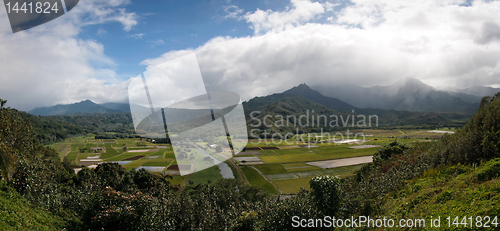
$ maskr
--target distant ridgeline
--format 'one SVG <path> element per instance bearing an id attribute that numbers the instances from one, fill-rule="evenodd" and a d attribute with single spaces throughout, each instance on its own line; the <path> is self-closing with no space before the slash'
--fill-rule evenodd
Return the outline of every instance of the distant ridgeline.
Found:
<path id="1" fill-rule="evenodd" d="M 247 120 L 250 135 L 265 136 L 264 132 L 275 133 L 284 133 L 293 132 L 297 133 L 316 132 L 324 132 L 344 130 L 349 129 L 360 129 L 398 127 L 402 126 L 416 128 L 435 128 L 441 126 L 460 127 L 464 125 L 464 121 L 469 117 L 468 115 L 449 112 L 433 112 L 403 111 L 369 108 L 358 108 L 335 98 L 325 96 L 303 84 L 284 92 L 262 97 L 255 97 L 247 102 L 243 103 Z"/>
<path id="2" fill-rule="evenodd" d="M 42 144 L 48 144 L 60 141 L 70 137 L 83 135 L 91 133 L 96 134 L 97 139 L 131 138 L 138 137 L 135 133 L 130 113 L 123 113 L 97 114 L 91 115 L 87 114 L 75 115 L 45 116 L 34 116 L 25 112 L 19 112 L 20 116 L 31 121 L 32 127 L 35 134 L 35 140 Z"/>
<path id="3" fill-rule="evenodd" d="M 407 80 L 406 82 L 397 84 L 400 89 L 406 90 L 425 89 L 432 97 L 421 96 L 417 100 L 401 93 L 397 96 L 406 109 L 400 111 L 392 109 L 379 109 L 388 107 L 375 102 L 372 106 L 381 108 L 363 108 L 357 107 L 336 98 L 326 96 L 304 84 L 292 88 L 284 92 L 262 97 L 256 97 L 243 103 L 249 135 L 265 136 L 265 132 L 274 133 L 289 133 L 326 132 L 350 129 L 387 128 L 401 127 L 412 128 L 425 128 L 432 129 L 443 126 L 454 127 L 461 127 L 471 114 L 477 110 L 481 97 L 457 93 L 462 99 L 467 99 L 471 103 L 466 103 L 445 92 L 436 92 L 426 85 L 415 80 Z M 28 113 L 39 116 L 34 116 L 24 113 L 24 117 L 32 119 L 38 142 L 45 144 L 59 141 L 70 136 L 92 133 L 97 134 L 96 138 L 106 139 L 136 137 L 131 117 L 129 104 L 121 103 L 111 103 L 97 104 L 87 100 L 75 104 L 61 105 L 33 109 Z M 434 107 L 415 106 L 415 110 L 409 111 L 406 102 L 412 102 L 416 105 L 428 105 L 428 99 L 432 99 Z M 441 104 L 449 105 L 448 101 L 459 101 L 460 107 L 448 107 L 438 110 Z M 395 102 L 396 98 L 392 97 L 390 102 Z M 168 142 L 168 139 L 156 141 Z M 323 88 L 323 92 L 330 92 Z"/>

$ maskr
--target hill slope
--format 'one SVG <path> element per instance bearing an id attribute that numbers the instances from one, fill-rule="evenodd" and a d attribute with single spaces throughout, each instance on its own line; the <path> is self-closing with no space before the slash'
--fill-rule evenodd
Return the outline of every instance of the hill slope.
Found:
<path id="1" fill-rule="evenodd" d="M 292 88 L 282 93 L 284 95 L 300 95 L 314 102 L 322 105 L 334 110 L 341 112 L 350 112 L 357 108 L 349 104 L 336 98 L 328 97 L 323 95 L 317 91 L 312 89 L 305 84 L 300 84 L 300 85 Z"/>
<path id="2" fill-rule="evenodd" d="M 399 219 L 411 217 L 426 219 L 426 230 L 435 230 L 430 227 L 430 220 L 431 216 L 435 219 L 441 216 L 441 227 L 448 227 L 448 222 L 447 217 L 450 216 L 451 227 L 458 229 L 466 227 L 461 222 L 464 216 L 473 216 L 474 227 L 476 222 L 476 216 L 490 216 L 490 228 L 484 228 L 480 230 L 497 230 L 497 225 L 491 224 L 493 220 L 500 212 L 500 193 L 500 180 L 497 176 L 500 169 L 500 159 L 497 158 L 477 167 L 459 165 L 443 168 L 429 170 L 421 177 L 415 179 L 402 190 L 389 196 L 381 208 L 383 216 Z M 455 217 L 459 217 L 458 226 L 453 224 Z M 486 217 L 482 224 L 486 223 Z M 470 228 L 470 222 L 467 226 Z"/>
<path id="3" fill-rule="evenodd" d="M 86 100 L 81 102 L 72 104 L 62 105 L 61 104 L 49 107 L 44 107 L 36 108 L 28 112 L 29 113 L 34 115 L 49 116 L 58 115 L 81 114 L 93 114 L 112 113 L 116 113 L 121 111 L 115 110 L 104 107 L 93 102 L 89 100 Z"/>
<path id="4" fill-rule="evenodd" d="M 328 87 L 322 86 L 315 86 L 314 88 L 324 95 L 334 97 L 353 105 L 362 108 L 374 108 L 403 111 L 402 110 L 425 112 L 446 112 L 467 114 L 471 115 L 476 111 L 480 101 L 470 103 L 474 96 L 462 96 L 470 102 L 463 101 L 462 97 L 455 96 L 447 92 L 437 90 L 425 84 L 418 80 L 409 78 L 401 80 L 389 86 L 377 86 L 366 88 L 353 85 L 345 85 Z"/>
<path id="5" fill-rule="evenodd" d="M 309 114 L 314 110 L 315 115 L 343 115 L 346 119 L 348 115 L 377 115 L 379 119 L 379 126 L 420 125 L 436 125 L 449 124 L 452 122 L 441 114 L 429 112 L 422 112 L 400 111 L 368 108 L 364 109 L 357 108 L 338 99 L 325 96 L 303 84 L 298 86 L 284 92 L 262 97 L 256 97 L 243 104 L 248 123 L 251 123 L 249 115 L 254 111 L 261 111 L 260 115 L 305 115 L 309 109 Z"/>
<path id="6" fill-rule="evenodd" d="M 473 86 L 468 88 L 457 90 L 457 92 L 464 93 L 481 97 L 488 96 L 492 96 L 499 92 L 500 92 L 500 88 L 496 88 L 480 86 Z"/>
<path id="7" fill-rule="evenodd" d="M 0 230 L 62 230 L 66 224 L 64 222 L 61 218 L 30 203 L 12 188 L 8 186 L 5 181 L 0 180 Z"/>

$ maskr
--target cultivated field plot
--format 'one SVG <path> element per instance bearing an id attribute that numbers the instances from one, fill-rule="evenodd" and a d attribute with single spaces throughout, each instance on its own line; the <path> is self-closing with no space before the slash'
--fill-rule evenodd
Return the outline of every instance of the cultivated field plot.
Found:
<path id="1" fill-rule="evenodd" d="M 341 177 L 345 177 L 352 174 L 359 169 L 366 163 L 372 162 L 372 155 L 382 146 L 394 141 L 396 138 L 400 142 L 408 143 L 410 146 L 415 142 L 431 139 L 436 134 L 428 133 L 428 130 L 357 130 L 349 132 L 358 133 L 363 133 L 369 135 L 365 140 L 366 142 L 360 144 L 340 143 L 334 143 L 326 137 L 316 137 L 316 142 L 311 143 L 295 142 L 291 140 L 285 145 L 273 144 L 278 148 L 266 149 L 261 148 L 272 144 L 259 143 L 254 143 L 250 145 L 250 149 L 257 149 L 260 154 L 258 157 L 265 164 L 255 165 L 251 165 L 259 171 L 256 171 L 250 167 L 240 167 L 247 178 L 250 184 L 265 186 L 269 189 L 274 189 L 270 186 L 276 187 L 284 194 L 295 194 L 302 188 L 308 189 L 310 178 L 321 175 L 333 175 Z M 420 137 L 421 133 L 425 133 L 425 136 Z"/>
<path id="2" fill-rule="evenodd" d="M 54 144 L 50 146 L 58 150 L 61 159 L 65 158 L 69 160 L 73 168 L 80 168 L 82 165 L 87 166 L 97 164 L 104 162 L 114 162 L 122 165 L 127 169 L 138 168 L 144 164 L 148 167 L 168 167 L 172 162 L 175 157 L 170 145 L 158 145 L 139 139 L 128 139 L 104 140 L 94 139 L 94 135 L 90 134 L 85 137 L 75 137 L 59 143 Z M 141 144 L 142 147 L 138 147 L 137 144 Z M 150 156 L 157 160 L 151 160 Z M 160 168 L 154 168 L 156 172 Z"/>
<path id="3" fill-rule="evenodd" d="M 238 164 L 243 165 L 250 165 L 259 164 L 263 164 L 263 163 L 259 158 L 254 156 L 255 157 L 234 157 L 232 158 L 239 162 L 238 163 Z"/>
<path id="4" fill-rule="evenodd" d="M 350 146 L 348 147 L 354 149 L 358 149 L 373 148 L 377 148 L 382 146 L 380 145 L 360 145 L 358 146 Z"/>
<path id="5" fill-rule="evenodd" d="M 353 149 L 346 145 L 342 146 L 338 145 L 333 146 L 323 146 L 316 148 L 306 149 L 308 148 L 288 149 L 270 150 L 262 151 L 259 157 L 265 164 L 286 163 L 290 163 L 311 161 L 315 161 L 346 158 L 361 156 L 373 155 L 379 147 L 366 148 L 364 149 Z"/>
<path id="6" fill-rule="evenodd" d="M 238 156 L 243 156 L 252 155 L 250 156 L 256 155 L 260 155 L 260 153 L 256 151 L 244 151 L 246 152 L 241 152 L 235 155 Z"/>
<path id="7" fill-rule="evenodd" d="M 278 174 L 270 175 L 266 175 L 269 179 L 274 180 L 292 179 L 299 178 L 298 175 L 291 173 L 287 173 L 283 174 Z"/>
<path id="8" fill-rule="evenodd" d="M 311 162 L 307 162 L 307 164 L 316 166 L 322 168 L 326 169 L 331 168 L 342 167 L 346 166 L 364 164 L 373 162 L 373 160 L 372 156 L 367 156 L 365 157 L 357 157 L 341 159 L 323 161 Z"/>
<path id="9" fill-rule="evenodd" d="M 141 166 L 136 169 L 137 170 L 144 169 L 149 171 L 152 172 L 163 172 L 165 168 L 165 167 L 149 166 Z"/>
<path id="10" fill-rule="evenodd" d="M 137 160 L 146 156 L 143 155 L 138 155 L 136 156 L 124 159 L 122 160 L 125 161 L 132 161 Z"/>
<path id="11" fill-rule="evenodd" d="M 281 180 L 273 180 L 273 182 L 280 190 L 283 194 L 295 194 L 300 191 L 301 188 L 308 190 L 310 189 L 309 182 L 312 178 L 313 177 L 306 177 L 304 178 L 291 179 Z"/>
<path id="12" fill-rule="evenodd" d="M 443 133 L 428 132 L 432 129 L 422 130 L 376 130 L 369 129 L 365 130 L 351 130 L 350 133 L 365 133 L 367 141 L 361 144 L 335 143 L 326 137 L 312 135 L 311 143 L 306 143 L 293 138 L 281 143 L 260 142 L 250 139 L 245 151 L 232 158 L 241 172 L 244 179 L 251 185 L 259 185 L 271 193 L 295 194 L 302 188 L 309 189 L 309 182 L 312 177 L 323 175 L 332 175 L 343 177 L 350 175 L 361 168 L 364 164 L 372 161 L 372 155 L 382 146 L 396 140 L 412 146 L 415 142 L 435 140 L 441 137 Z M 86 165 L 107 162 L 116 162 L 128 170 L 135 169 L 144 169 L 154 172 L 172 175 L 168 180 L 174 185 L 180 186 L 185 185 L 188 191 L 198 184 L 213 183 L 222 177 L 218 166 L 210 166 L 207 161 L 207 169 L 194 173 L 190 176 L 180 176 L 179 169 L 188 171 L 192 168 L 189 160 L 185 159 L 178 162 L 171 146 L 167 144 L 155 144 L 142 139 L 134 138 L 110 140 L 98 140 L 91 134 L 85 137 L 76 137 L 50 146 L 57 150 L 61 158 L 67 158 L 75 169 L 82 164 Z M 91 147 L 99 147 L 105 149 L 96 153 Z M 438 128 L 435 130 L 452 131 L 454 130 Z M 234 178 L 239 178 L 234 170 Z"/>
<path id="13" fill-rule="evenodd" d="M 147 149 L 131 149 L 127 152 L 132 153 L 137 153 L 148 152 L 151 150 Z"/>

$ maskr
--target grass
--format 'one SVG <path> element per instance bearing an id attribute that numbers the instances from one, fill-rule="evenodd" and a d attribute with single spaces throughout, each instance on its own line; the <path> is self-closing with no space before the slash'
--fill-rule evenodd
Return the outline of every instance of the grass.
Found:
<path id="1" fill-rule="evenodd" d="M 323 175 L 333 175 L 331 176 L 337 175 L 341 177 L 352 174 L 354 172 L 360 169 L 365 164 L 359 164 L 361 165 L 356 165 L 341 167 L 326 169 L 321 169 L 316 171 Z"/>
<path id="2" fill-rule="evenodd" d="M 142 165 L 143 166 L 161 166 L 168 167 L 172 163 L 174 159 L 170 158 L 160 158 L 156 159 L 151 159 L 147 162 Z"/>
<path id="3" fill-rule="evenodd" d="M 304 177 L 312 177 L 320 175 L 317 173 L 319 172 L 313 171 L 308 171 L 306 172 L 300 172 L 296 173 L 299 177 L 303 178 Z"/>
<path id="4" fill-rule="evenodd" d="M 0 230 L 63 230 L 64 224 L 65 226 L 63 219 L 30 203 L 13 189 L 7 186 L 5 182 L 0 180 Z"/>
<path id="5" fill-rule="evenodd" d="M 221 179 L 222 179 L 222 175 L 220 174 L 220 170 L 218 166 L 212 166 L 212 167 L 193 173 L 190 179 L 190 181 L 191 181 L 195 182 L 191 185 L 194 186 L 201 184 L 213 183 Z"/>
<path id="6" fill-rule="evenodd" d="M 171 183 L 172 185 L 176 185 L 180 186 L 182 183 L 183 182 L 184 182 L 187 176 L 187 175 L 185 176 L 173 176 L 173 179 L 169 179 L 167 178 Z"/>
<path id="7" fill-rule="evenodd" d="M 459 223 L 463 216 L 470 216 L 474 219 L 478 216 L 490 216 L 491 220 L 500 214 L 500 177 L 493 175 L 480 181 L 477 176 L 492 166 L 485 164 L 477 168 L 476 167 L 458 165 L 441 169 L 432 169 L 428 171 L 421 177 L 413 180 L 403 189 L 398 192 L 392 193 L 386 197 L 390 198 L 382 207 L 383 215 L 393 217 L 396 219 L 404 217 L 411 217 L 426 218 L 428 223 L 431 216 L 436 217 L 441 216 L 441 225 L 448 228 L 448 222 L 445 217 L 452 216 L 452 222 L 456 215 L 460 217 Z M 490 223 L 490 229 L 485 228 L 480 230 L 495 230 L 499 229 Z M 460 230 L 452 224 L 450 230 L 454 228 Z M 500 167 L 500 159 L 497 159 L 499 165 Z M 461 224 L 459 227 L 465 227 Z"/>
<path id="8" fill-rule="evenodd" d="M 122 160 L 136 156 L 141 155 L 148 156 L 153 154 L 155 153 L 149 152 L 126 152 L 124 153 L 119 155 L 113 156 L 115 157 L 105 159 L 105 161 L 118 161 Z"/>
<path id="9" fill-rule="evenodd" d="M 254 167 L 258 169 L 262 174 L 266 175 L 277 174 L 281 174 L 288 173 L 288 172 L 284 167 L 282 164 L 267 164 L 263 165 L 255 165 Z"/>
<path id="10" fill-rule="evenodd" d="M 269 175 L 265 175 L 271 180 L 275 180 L 292 179 L 299 178 L 296 174 L 290 173 L 287 173 L 283 174 L 279 174 Z"/>
<path id="11" fill-rule="evenodd" d="M 291 163 L 283 164 L 284 167 L 288 169 L 288 168 L 301 167 L 308 167 L 310 166 L 302 162 L 298 162 L 296 163 Z"/>
<path id="12" fill-rule="evenodd" d="M 273 183 L 276 184 L 283 194 L 295 194 L 300 191 L 301 187 L 308 190 L 310 189 L 309 184 L 309 182 L 312 177 L 307 177 L 305 178 L 290 179 L 280 180 L 273 180 Z"/>
<path id="13" fill-rule="evenodd" d="M 319 170 L 323 169 L 315 166 L 308 166 L 306 167 L 289 168 L 287 169 L 289 172 L 293 172 L 297 173 L 307 171 L 312 171 Z"/>
<path id="14" fill-rule="evenodd" d="M 67 156 L 68 160 L 73 161 L 75 161 L 78 154 L 78 152 L 74 151 L 70 151 L 72 152 L 69 152 Z"/>
<path id="15" fill-rule="evenodd" d="M 164 158 L 175 158 L 175 155 L 173 151 L 166 151 L 162 154 Z"/>
<path id="16" fill-rule="evenodd" d="M 115 156 L 118 155 L 118 152 L 114 149 L 110 143 L 107 143 L 105 144 L 106 152 L 101 155 L 102 160 L 103 159 L 107 159 Z"/>
<path id="17" fill-rule="evenodd" d="M 145 163 L 149 161 L 149 159 L 145 158 L 141 158 L 143 159 L 136 160 L 130 163 L 123 165 L 123 167 L 124 167 L 128 170 L 135 169 L 141 166 Z"/>
<path id="18" fill-rule="evenodd" d="M 278 192 L 274 186 L 269 182 L 260 174 L 254 169 L 248 166 L 241 166 L 240 169 L 245 175 L 247 180 L 248 180 L 251 185 L 257 185 L 262 187 L 267 191 L 273 194 L 277 194 Z"/>
<path id="19" fill-rule="evenodd" d="M 269 155 L 267 156 L 259 156 L 259 157 L 264 163 L 269 164 L 278 163 L 282 163 L 286 161 L 284 160 L 278 156 L 273 155 Z"/>

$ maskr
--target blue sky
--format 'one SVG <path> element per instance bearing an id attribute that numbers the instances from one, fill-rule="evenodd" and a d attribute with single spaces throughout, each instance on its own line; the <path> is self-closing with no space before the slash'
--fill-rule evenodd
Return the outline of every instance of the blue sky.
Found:
<path id="1" fill-rule="evenodd" d="M 119 22 L 113 22 L 85 27 L 79 37 L 86 39 L 93 39 L 105 46 L 105 54 L 114 60 L 116 64 L 115 68 L 122 80 L 138 75 L 145 70 L 145 66 L 140 64 L 143 60 L 153 57 L 157 57 L 171 50 L 180 50 L 199 47 L 211 39 L 220 36 L 240 37 L 251 36 L 254 32 L 246 21 L 233 18 L 227 18 L 230 12 L 234 12 L 234 5 L 245 12 L 252 12 L 259 8 L 265 10 L 283 10 L 289 5 L 288 1 L 279 0 L 255 1 L 181 1 L 150 0 L 146 3 L 143 1 L 133 1 L 125 6 L 127 11 L 136 13 L 138 23 L 131 31 L 123 31 Z"/>
<path id="2" fill-rule="evenodd" d="M 196 1 L 80 0 L 79 4 L 68 13 L 52 21 L 22 32 L 12 33 L 5 9 L 0 9 L 0 98 L 8 100 L 8 105 L 23 110 L 29 110 L 35 107 L 72 103 L 88 99 L 98 103 L 128 101 L 128 85 L 131 80 L 149 68 L 181 56 L 194 53 L 207 88 L 215 90 L 230 90 L 236 92 L 245 100 L 287 90 L 302 83 L 312 86 L 334 86 L 342 84 L 354 84 L 362 86 L 389 85 L 403 78 L 415 78 L 438 89 L 460 89 L 476 85 L 500 87 L 500 1 L 472 0 L 300 0 L 262 1 L 214 0 Z"/>

